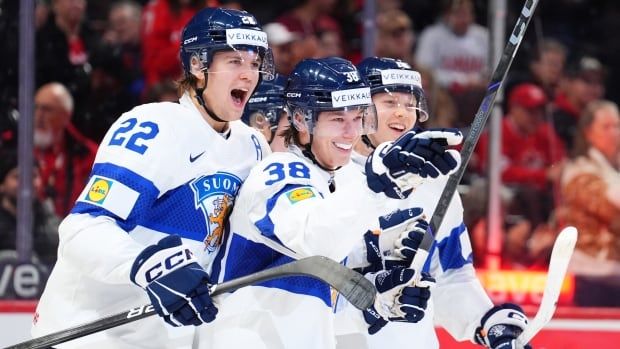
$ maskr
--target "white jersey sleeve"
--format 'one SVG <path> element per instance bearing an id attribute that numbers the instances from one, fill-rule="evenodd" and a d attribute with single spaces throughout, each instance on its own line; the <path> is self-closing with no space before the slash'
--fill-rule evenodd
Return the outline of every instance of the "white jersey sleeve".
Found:
<path id="1" fill-rule="evenodd" d="M 126 234 L 135 226 L 138 219 L 136 206 L 150 206 L 162 192 L 161 188 L 168 188 L 172 180 L 170 173 L 161 170 L 169 166 L 174 167 L 177 160 L 172 157 L 178 145 L 175 141 L 175 125 L 172 118 L 155 111 L 157 104 L 150 104 L 135 108 L 121 116 L 108 131 L 99 148 L 88 184 L 80 195 L 72 212 L 63 222 L 59 229 L 60 238 L 59 257 L 95 279 L 107 283 L 128 283 L 129 270 L 135 257 L 144 247 Z"/>
<path id="2" fill-rule="evenodd" d="M 379 201 L 374 199 L 362 178 L 356 183 L 348 183 L 342 186 L 336 183 L 336 189 L 332 194 L 328 187 L 328 177 L 314 165 L 291 153 L 274 153 L 268 160 L 261 163 L 253 170 L 240 193 L 238 206 L 233 213 L 232 219 L 235 223 L 240 219 L 248 219 L 252 226 L 245 226 L 247 233 L 235 230 L 235 233 L 248 234 L 249 239 L 267 244 L 285 254 L 295 258 L 300 258 L 313 255 L 322 255 L 337 260 L 343 260 L 369 224 L 375 224 L 376 218 L 370 214 L 378 209 Z"/>

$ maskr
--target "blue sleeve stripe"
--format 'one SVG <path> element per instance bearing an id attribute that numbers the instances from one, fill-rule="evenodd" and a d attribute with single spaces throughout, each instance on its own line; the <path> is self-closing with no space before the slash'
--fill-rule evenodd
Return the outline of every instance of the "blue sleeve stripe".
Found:
<path id="1" fill-rule="evenodd" d="M 439 258 L 442 268 L 445 271 L 452 269 L 458 269 L 464 266 L 464 265 L 473 263 L 473 257 L 471 253 L 465 258 L 463 256 L 463 250 L 460 239 L 461 234 L 468 233 L 463 222 L 460 225 L 452 229 L 448 237 L 437 243 Z"/>
<path id="2" fill-rule="evenodd" d="M 241 277 L 264 270 L 268 268 L 279 266 L 294 261 L 291 257 L 282 254 L 261 243 L 251 241 L 240 235 L 235 233 L 231 233 L 228 252 L 225 262 L 225 266 L 223 278 L 219 275 L 222 271 L 218 268 L 211 271 L 214 279 L 218 276 L 225 281 Z M 322 300 L 326 306 L 331 307 L 331 298 L 330 287 L 324 282 L 314 278 L 306 276 L 288 276 L 258 283 L 252 286 L 253 288 L 258 286 L 281 289 L 291 293 L 316 297 Z"/>
<path id="3" fill-rule="evenodd" d="M 140 221 L 143 215 L 152 205 L 159 195 L 159 191 L 153 182 L 130 170 L 124 167 L 109 163 L 96 163 L 91 172 L 90 177 L 97 175 L 103 176 L 122 183 L 128 187 L 140 193 L 140 194 L 129 216 L 124 220 L 104 208 L 81 201 L 76 203 L 70 213 L 86 213 L 95 216 L 106 216 L 114 218 L 122 229 L 126 231 L 132 230 Z"/>
<path id="4" fill-rule="evenodd" d="M 264 217 L 254 223 L 255 225 L 263 236 L 267 237 L 281 245 L 285 246 L 274 233 L 274 224 L 271 219 L 269 215 L 273 209 L 279 197 L 286 192 L 301 187 L 308 187 L 308 185 L 296 184 L 289 184 L 284 186 L 281 190 L 274 194 L 271 198 L 267 200 L 266 207 L 266 213 Z"/>

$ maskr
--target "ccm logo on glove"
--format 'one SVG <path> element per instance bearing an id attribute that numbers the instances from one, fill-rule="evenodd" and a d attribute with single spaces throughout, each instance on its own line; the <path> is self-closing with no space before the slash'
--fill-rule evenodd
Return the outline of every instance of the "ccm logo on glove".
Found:
<path id="1" fill-rule="evenodd" d="M 179 251 L 169 256 L 164 258 L 163 266 L 161 262 L 156 263 L 146 271 L 146 282 L 150 283 L 159 277 L 164 274 L 164 271 L 170 271 L 174 270 L 178 267 L 184 265 L 183 262 L 187 262 L 192 260 L 193 255 L 191 251 L 187 248 L 182 251 Z"/>
<path id="2" fill-rule="evenodd" d="M 136 280 L 139 285 L 144 285 L 150 283 L 163 275 L 196 261 L 193 254 L 188 247 L 181 249 L 170 249 L 162 250 L 149 257 L 139 269 L 145 270 L 144 274 L 144 280 L 140 280 L 140 274 L 136 275 Z M 143 262 L 139 261 L 137 262 L 140 264 Z M 152 266 L 148 264 L 152 262 Z"/>

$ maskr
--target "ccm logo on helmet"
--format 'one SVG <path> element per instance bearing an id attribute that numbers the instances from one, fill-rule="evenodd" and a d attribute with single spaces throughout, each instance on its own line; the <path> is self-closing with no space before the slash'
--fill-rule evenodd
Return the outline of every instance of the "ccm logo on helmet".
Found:
<path id="1" fill-rule="evenodd" d="M 176 267 L 185 262 L 193 261 L 193 254 L 189 249 L 185 248 L 185 249 L 177 251 L 164 259 L 163 262 L 159 262 L 157 263 L 147 270 L 145 274 L 147 283 L 149 283 L 161 276 L 166 272 L 174 270 Z"/>
<path id="2" fill-rule="evenodd" d="M 184 40 L 183 44 L 186 45 L 193 42 L 197 41 L 197 36 L 195 36 L 190 38 L 189 38 L 185 40 Z"/>

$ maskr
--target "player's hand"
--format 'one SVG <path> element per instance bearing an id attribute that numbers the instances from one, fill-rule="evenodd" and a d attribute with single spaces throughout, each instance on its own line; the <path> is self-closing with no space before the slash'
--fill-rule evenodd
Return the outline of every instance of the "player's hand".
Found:
<path id="1" fill-rule="evenodd" d="M 380 239 L 391 240 L 389 244 L 392 248 L 384 253 L 384 269 L 388 270 L 396 266 L 401 266 L 406 267 L 410 266 L 413 259 L 429 225 L 425 218 L 422 208 L 416 207 L 403 210 L 399 209 L 387 215 L 379 217 L 379 222 L 381 229 Z"/>
<path id="2" fill-rule="evenodd" d="M 369 188 L 377 193 L 382 192 L 389 197 L 399 199 L 405 198 L 426 179 L 449 175 L 458 169 L 460 162 L 460 154 L 455 150 L 448 147 L 461 144 L 463 136 L 457 129 L 432 129 L 419 132 L 414 130 L 408 131 L 392 143 L 388 142 L 380 144 L 368 158 L 365 168 Z"/>
<path id="3" fill-rule="evenodd" d="M 137 257 L 132 267 L 130 274 L 131 281 L 145 290 L 150 298 L 152 304 L 159 316 L 163 317 L 166 322 L 175 327 L 191 325 L 197 326 L 214 320 L 218 310 L 213 304 L 209 291 L 209 277 L 205 270 L 198 264 L 196 259 L 189 249 L 183 245 L 180 237 L 176 235 L 171 235 L 162 239 L 155 245 L 148 246 Z"/>
<path id="4" fill-rule="evenodd" d="M 424 216 L 422 208 L 415 207 L 403 210 L 398 209 L 388 214 L 379 217 L 379 223 L 380 229 L 377 231 L 368 230 L 363 237 L 364 243 L 363 254 L 366 258 L 367 265 L 361 268 L 354 269 L 364 275 L 371 272 L 376 272 L 382 270 L 388 270 L 397 266 L 408 267 L 411 263 L 419 245 L 429 224 L 424 220 Z"/>
<path id="5" fill-rule="evenodd" d="M 424 317 L 430 295 L 430 289 L 435 285 L 435 279 L 426 273 L 422 273 L 420 282 L 413 286 L 404 286 L 413 278 L 415 274 L 414 270 L 400 267 L 397 267 L 390 270 L 384 270 L 377 273 L 365 275 L 372 281 L 373 281 L 377 289 L 377 296 L 374 304 L 363 312 L 364 317 L 369 326 L 368 330 L 369 334 L 373 334 L 377 332 L 389 321 L 418 323 Z"/>
<path id="6" fill-rule="evenodd" d="M 474 340 L 479 344 L 491 349 L 521 349 L 517 344 L 516 338 L 521 334 L 528 322 L 527 318 L 519 306 L 511 303 L 506 303 L 492 308 L 482 317 L 480 326 L 476 330 Z M 533 349 L 529 344 L 523 349 Z"/>

